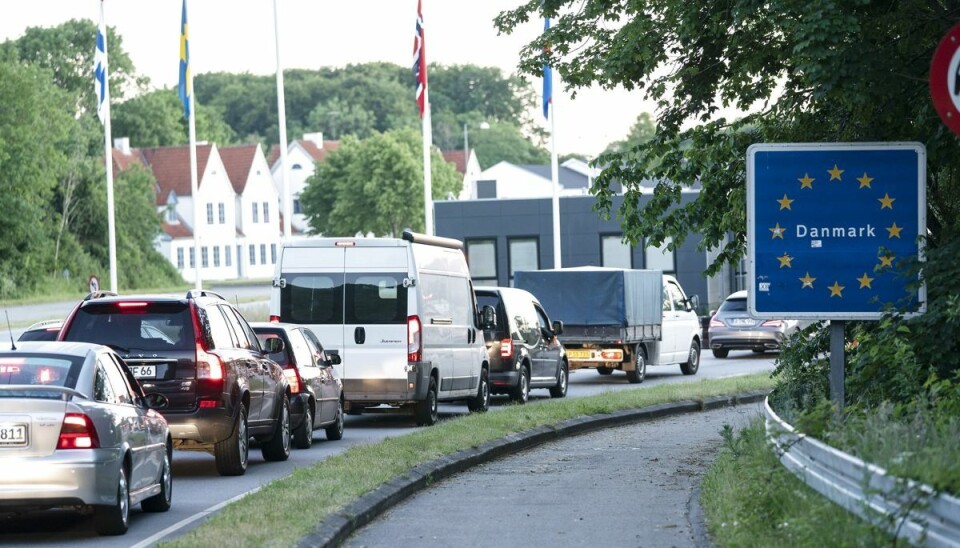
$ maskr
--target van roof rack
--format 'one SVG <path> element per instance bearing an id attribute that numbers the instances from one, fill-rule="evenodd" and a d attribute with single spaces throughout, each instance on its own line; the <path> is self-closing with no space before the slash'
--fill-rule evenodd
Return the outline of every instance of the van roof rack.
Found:
<path id="1" fill-rule="evenodd" d="M 456 249 L 464 251 L 464 244 L 459 240 L 449 238 L 433 236 L 414 232 L 409 229 L 405 229 L 402 234 L 402 239 L 410 242 L 449 248 Z"/>

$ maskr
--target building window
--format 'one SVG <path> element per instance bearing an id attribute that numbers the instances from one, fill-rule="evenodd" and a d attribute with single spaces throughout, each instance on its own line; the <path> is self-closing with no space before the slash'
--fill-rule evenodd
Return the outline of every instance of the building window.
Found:
<path id="1" fill-rule="evenodd" d="M 177 213 L 175 207 L 169 204 L 166 211 L 166 220 L 171 223 L 178 221 Z"/>
<path id="2" fill-rule="evenodd" d="M 214 267 L 219 267 L 220 265 L 220 247 L 218 246 L 214 246 L 213 249 L 213 263 Z"/>
<path id="3" fill-rule="evenodd" d="M 476 182 L 477 187 L 477 199 L 489 199 L 497 197 L 496 186 L 496 180 L 484 180 Z"/>
<path id="4" fill-rule="evenodd" d="M 301 214 L 302 212 L 301 204 L 299 198 L 294 198 L 293 201 L 293 213 L 296 214 Z"/>
<path id="5" fill-rule="evenodd" d="M 269 215 L 269 203 L 267 202 L 263 202 L 262 204 L 263 220 L 264 223 L 268 223 L 270 222 Z"/>
<path id="6" fill-rule="evenodd" d="M 190 268 L 195 268 L 196 263 L 195 256 L 195 249 L 194 247 L 190 247 L 189 252 L 189 264 Z"/>
<path id="7" fill-rule="evenodd" d="M 223 203 L 219 203 L 218 208 L 219 224 L 225 224 L 225 204 Z"/>
<path id="8" fill-rule="evenodd" d="M 206 212 L 208 226 L 214 224 L 213 209 L 213 205 L 212 203 L 208 203 L 207 205 L 206 203 Z"/>
<path id="9" fill-rule="evenodd" d="M 253 201 L 252 206 L 252 222 L 255 223 L 259 223 L 258 203 Z"/>
<path id="10" fill-rule="evenodd" d="M 300 170 L 302 169 L 302 165 L 298 163 L 292 165 L 291 170 Z"/>
<path id="11" fill-rule="evenodd" d="M 466 242 L 466 250 L 470 274 L 476 286 L 484 285 L 491 286 L 498 286 L 496 258 L 496 239 L 485 239 L 483 240 L 474 240 Z"/>
<path id="12" fill-rule="evenodd" d="M 229 267 L 232 266 L 232 257 L 231 248 L 229 245 L 225 245 L 227 246 L 224 246 L 224 250 L 225 266 Z"/>
<path id="13" fill-rule="evenodd" d="M 256 256 L 255 247 L 252 243 L 249 246 L 249 264 L 254 265 L 256 264 Z"/>
<path id="14" fill-rule="evenodd" d="M 660 270 L 664 272 L 676 272 L 674 251 L 668 248 L 672 243 L 672 238 L 666 237 L 660 247 L 652 247 L 648 245 L 645 250 L 645 261 L 644 268 L 649 269 Z"/>
<path id="15" fill-rule="evenodd" d="M 184 269 L 184 249 L 182 248 L 178 248 L 177 251 L 177 268 L 181 270 Z"/>
<path id="16" fill-rule="evenodd" d="M 633 268 L 632 261 L 632 249 L 630 245 L 624 241 L 621 234 L 613 235 L 601 235 L 601 265 L 605 267 L 630 269 Z"/>
<path id="17" fill-rule="evenodd" d="M 539 270 L 539 248 L 537 238 L 528 238 L 512 238 L 508 239 L 509 284 L 513 286 L 514 273 L 517 271 Z"/>
<path id="18" fill-rule="evenodd" d="M 208 250 L 207 246 L 203 246 L 201 249 L 201 268 L 207 268 L 208 266 Z"/>
<path id="19" fill-rule="evenodd" d="M 276 244 L 271 244 L 271 264 L 276 264 L 277 252 Z"/>
<path id="20" fill-rule="evenodd" d="M 267 244 L 260 244 L 260 254 L 261 260 L 260 264 L 267 264 L 266 245 Z"/>

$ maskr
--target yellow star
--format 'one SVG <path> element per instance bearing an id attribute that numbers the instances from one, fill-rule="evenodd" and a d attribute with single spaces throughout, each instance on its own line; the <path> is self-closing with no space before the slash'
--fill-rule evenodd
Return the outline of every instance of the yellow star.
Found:
<path id="1" fill-rule="evenodd" d="M 875 279 L 869 277 L 865 271 L 862 277 L 856 279 L 860 282 L 860 288 L 868 288 L 872 289 L 871 282 Z"/>
<path id="2" fill-rule="evenodd" d="M 889 233 L 888 238 L 892 238 L 896 237 L 896 238 L 900 239 L 900 233 L 903 229 L 903 227 L 898 227 L 894 221 L 891 227 L 887 227 L 886 229 Z"/>
<path id="3" fill-rule="evenodd" d="M 837 296 L 842 298 L 842 292 L 845 286 L 840 286 L 837 281 L 831 286 L 827 286 L 830 291 L 830 297 Z"/>
<path id="4" fill-rule="evenodd" d="M 872 188 L 871 183 L 874 178 L 868 176 L 865 171 L 861 178 L 857 178 L 860 184 L 859 188 L 865 188 L 863 187 Z"/>
<path id="5" fill-rule="evenodd" d="M 885 267 L 892 267 L 893 265 L 894 255 L 883 256 L 879 257 L 880 262 L 879 266 L 880 268 Z"/>
<path id="6" fill-rule="evenodd" d="M 827 171 L 830 175 L 830 181 L 835 180 L 841 180 L 841 174 L 845 171 L 839 169 L 837 165 L 835 164 L 832 170 Z"/>
<path id="7" fill-rule="evenodd" d="M 785 193 L 783 197 L 784 198 L 776 200 L 780 205 L 780 210 L 787 209 L 791 209 L 791 203 L 796 200 L 792 199 L 789 199 Z"/>
<path id="8" fill-rule="evenodd" d="M 779 226 L 778 222 L 775 227 L 769 229 L 772 233 L 772 239 L 778 238 L 783 239 L 783 234 L 785 229 Z"/>
<path id="9" fill-rule="evenodd" d="M 813 289 L 813 282 L 817 279 L 810 276 L 809 272 L 807 272 L 804 277 L 798 278 L 802 283 L 802 288 L 809 288 Z"/>
<path id="10" fill-rule="evenodd" d="M 794 259 L 785 252 L 783 256 L 777 258 L 780 263 L 780 268 L 787 267 L 792 269 L 791 261 Z"/>
<path id="11" fill-rule="evenodd" d="M 812 189 L 812 184 L 815 180 L 814 178 L 810 178 L 806 172 L 804 177 L 797 180 L 801 183 L 801 189 L 806 188 Z"/>
<path id="12" fill-rule="evenodd" d="M 881 203 L 881 209 L 888 208 L 892 209 L 892 205 L 896 198 L 890 198 L 887 192 L 884 197 L 877 200 Z"/>

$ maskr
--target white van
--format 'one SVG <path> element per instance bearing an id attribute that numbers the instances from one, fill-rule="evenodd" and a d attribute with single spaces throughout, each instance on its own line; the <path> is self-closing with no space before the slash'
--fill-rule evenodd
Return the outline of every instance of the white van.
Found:
<path id="1" fill-rule="evenodd" d="M 304 325 L 313 330 L 328 351 L 339 352 L 341 364 L 335 368 L 343 384 L 345 410 L 350 414 L 404 410 L 413 412 L 418 426 L 436 423 L 438 401 L 464 400 L 471 411 L 486 411 L 489 406 L 489 367 L 470 276 L 460 241 L 404 231 L 402 238 L 313 238 L 287 242 L 282 247 L 271 294 L 270 320 Z"/>

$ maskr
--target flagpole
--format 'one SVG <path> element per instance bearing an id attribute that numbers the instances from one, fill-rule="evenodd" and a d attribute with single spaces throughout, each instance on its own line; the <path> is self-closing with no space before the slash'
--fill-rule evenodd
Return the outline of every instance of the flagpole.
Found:
<path id="1" fill-rule="evenodd" d="M 283 71 L 281 63 L 278 6 L 278 1 L 274 0 L 275 35 L 276 51 L 276 79 L 278 103 L 279 144 L 280 152 L 282 193 L 283 204 L 282 209 L 284 217 L 283 226 L 283 239 L 288 240 L 292 237 L 291 226 L 292 217 L 290 184 L 288 179 L 287 150 L 288 144 L 287 140 Z"/>
<path id="2" fill-rule="evenodd" d="M 432 184 L 431 161 L 430 153 L 432 145 L 432 133 L 430 107 L 427 87 L 423 90 L 424 98 L 424 114 L 422 119 L 423 151 L 424 182 L 425 224 L 425 233 L 429 235 L 434 235 L 434 226 L 432 192 Z"/>
<path id="3" fill-rule="evenodd" d="M 105 163 L 107 194 L 108 227 L 109 267 L 110 286 L 112 292 L 118 293 L 115 214 L 112 150 L 112 142 L 108 62 L 108 52 L 106 28 L 104 21 L 104 0 L 100 1 L 100 18 L 104 41 L 103 87 L 104 129 Z"/>
<path id="4" fill-rule="evenodd" d="M 556 148 L 555 127 L 556 129 L 555 104 L 551 95 L 550 122 L 551 120 L 551 175 L 553 191 L 552 200 L 553 238 L 554 268 L 562 268 L 561 251 L 560 217 L 559 198 L 558 156 Z"/>
<path id="5" fill-rule="evenodd" d="M 183 7 L 181 35 L 181 61 L 185 63 L 186 71 L 181 82 L 186 84 L 184 90 L 188 105 L 189 148 L 190 166 L 191 192 L 193 206 L 193 241 L 195 280 L 195 287 L 198 291 L 202 289 L 200 242 L 200 201 L 198 188 L 195 117 L 196 111 L 193 91 L 193 80 L 189 57 L 188 45 L 189 41 L 187 21 L 187 1 L 183 0 Z"/>

